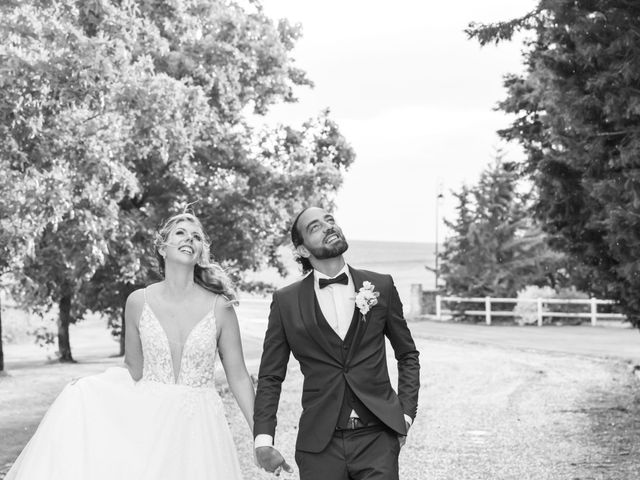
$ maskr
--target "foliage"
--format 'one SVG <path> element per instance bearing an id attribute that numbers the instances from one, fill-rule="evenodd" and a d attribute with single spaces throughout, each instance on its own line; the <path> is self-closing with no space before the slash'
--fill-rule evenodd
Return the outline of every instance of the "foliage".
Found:
<path id="1" fill-rule="evenodd" d="M 501 109 L 517 116 L 511 126 L 500 132 L 504 138 L 520 142 L 527 153 L 526 168 L 538 191 L 537 214 L 554 248 L 566 252 L 579 267 L 573 276 L 578 286 L 600 297 L 617 299 L 631 322 L 640 327 L 640 233 L 640 22 L 640 6 L 638 2 L 618 0 L 594 0 L 575 2 L 563 0 L 542 0 L 534 11 L 522 18 L 492 25 L 471 25 L 468 33 L 482 44 L 511 39 L 515 31 L 528 34 L 524 56 L 526 71 L 521 75 L 511 75 L 505 78 L 507 97 L 500 105 Z"/>
<path id="2" fill-rule="evenodd" d="M 575 287 L 567 287 L 558 289 L 557 291 L 549 287 L 528 286 L 518 292 L 517 299 L 555 299 L 570 300 L 575 299 L 584 300 L 589 299 L 589 295 L 576 289 Z M 538 320 L 537 312 L 538 308 L 536 303 L 530 302 L 519 301 L 514 308 L 514 313 L 516 321 L 519 325 L 536 324 Z M 542 308 L 543 313 L 551 311 L 558 313 L 587 313 L 591 310 L 589 304 L 569 304 L 555 303 L 549 304 L 543 303 Z M 543 317 L 543 324 L 580 324 L 585 321 L 585 318 L 568 317 Z"/>
<path id="3" fill-rule="evenodd" d="M 518 292 L 517 297 L 518 301 L 513 309 L 515 321 L 521 326 L 537 324 L 538 320 L 538 307 L 537 303 L 522 301 L 522 299 L 546 299 L 555 298 L 556 292 L 551 287 L 547 286 L 540 287 L 533 285 L 529 285 Z M 550 310 L 548 304 L 542 304 L 542 311 L 546 312 Z"/>
<path id="4" fill-rule="evenodd" d="M 518 183 L 518 174 L 513 164 L 503 162 L 500 152 L 495 162 L 482 173 L 478 183 L 472 187 L 464 186 L 460 192 L 454 193 L 458 201 L 457 219 L 445 222 L 454 234 L 446 240 L 442 257 L 442 274 L 449 294 L 471 297 L 515 297 L 518 291 L 529 285 L 554 285 L 565 281 L 562 256 L 548 248 L 544 235 L 530 217 L 530 194 L 521 192 L 523 186 Z"/>
<path id="5" fill-rule="evenodd" d="M 244 279 L 239 282 L 238 287 L 240 289 L 244 292 L 263 296 L 271 295 L 275 291 L 276 287 L 271 283 L 258 280 L 248 280 Z"/>
<path id="6" fill-rule="evenodd" d="M 579 290 L 574 287 L 566 287 L 559 290 L 556 295 L 556 298 L 568 300 L 574 299 L 579 300 L 586 300 L 590 298 L 589 294 Z M 559 304 L 554 306 L 554 310 L 557 312 L 574 313 L 590 313 L 590 306 L 586 304 Z M 580 324 L 589 320 L 583 317 L 555 317 L 548 322 L 560 325 L 565 324 Z"/>
<path id="7" fill-rule="evenodd" d="M 250 117 L 264 115 L 275 102 L 294 101 L 293 88 L 311 83 L 289 56 L 300 31 L 283 20 L 276 24 L 264 15 L 258 1 L 243 7 L 234 2 L 197 0 L 165 1 L 104 0 L 44 2 L 33 0 L 0 6 L 0 136 L 1 198 L 2 220 L 3 258 L 11 258 L 20 282 L 14 293 L 34 308 L 47 308 L 56 302 L 60 307 L 59 331 L 89 311 L 104 311 L 116 329 L 127 294 L 156 277 L 151 252 L 153 233 L 163 219 L 192 203 L 211 237 L 216 259 L 235 272 L 259 267 L 266 262 L 279 267 L 276 249 L 284 240 L 287 224 L 293 213 L 308 201 L 328 205 L 355 155 L 326 110 L 297 129 L 290 126 L 256 129 Z"/>

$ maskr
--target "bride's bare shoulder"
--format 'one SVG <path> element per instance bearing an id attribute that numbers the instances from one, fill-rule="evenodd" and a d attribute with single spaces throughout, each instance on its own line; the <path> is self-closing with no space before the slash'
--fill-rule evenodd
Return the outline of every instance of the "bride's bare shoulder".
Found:
<path id="1" fill-rule="evenodd" d="M 142 310 L 146 301 L 146 293 L 144 288 L 140 288 L 132 292 L 128 297 L 126 301 L 125 308 L 125 321 L 133 322 L 137 324 L 137 322 L 142 312 Z"/>
<path id="2" fill-rule="evenodd" d="M 139 305 L 141 306 L 144 302 L 146 293 L 144 288 L 140 288 L 132 292 L 128 297 L 126 302 L 127 306 L 134 306 Z"/>
<path id="3" fill-rule="evenodd" d="M 237 315 L 235 309 L 238 303 L 237 301 L 230 299 L 226 296 L 221 294 L 214 294 L 214 314 L 218 327 L 221 328 L 226 324 L 231 323 L 237 324 Z"/>

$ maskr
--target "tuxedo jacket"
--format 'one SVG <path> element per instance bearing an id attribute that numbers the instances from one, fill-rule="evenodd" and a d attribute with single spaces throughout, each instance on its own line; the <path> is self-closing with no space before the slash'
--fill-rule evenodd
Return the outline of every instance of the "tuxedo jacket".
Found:
<path id="1" fill-rule="evenodd" d="M 353 320 L 358 322 L 346 355 L 338 355 L 319 326 L 315 307 L 316 303 L 313 274 L 274 293 L 264 343 L 254 409 L 254 435 L 267 434 L 275 437 L 278 404 L 290 354 L 298 360 L 304 379 L 302 397 L 302 413 L 300 417 L 296 447 L 300 451 L 319 452 L 325 448 L 335 431 L 347 384 L 358 398 L 380 421 L 399 434 L 406 434 L 405 414 L 413 419 L 416 415 L 419 387 L 419 355 L 402 312 L 402 305 L 391 276 L 349 267 L 357 295 L 364 281 L 370 281 L 379 294 L 378 302 L 364 317 L 360 314 Z M 398 383 L 397 394 L 391 385 L 386 362 L 385 337 L 389 339 L 398 364 Z"/>

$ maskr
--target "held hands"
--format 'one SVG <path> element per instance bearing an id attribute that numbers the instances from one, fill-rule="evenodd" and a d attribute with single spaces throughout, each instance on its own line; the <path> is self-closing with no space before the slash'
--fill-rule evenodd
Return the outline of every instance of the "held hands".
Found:
<path id="1" fill-rule="evenodd" d="M 269 472 L 273 473 L 278 477 L 283 470 L 289 473 L 293 472 L 292 468 L 285 460 L 278 450 L 270 446 L 260 446 L 255 448 L 255 459 L 258 466 Z"/>

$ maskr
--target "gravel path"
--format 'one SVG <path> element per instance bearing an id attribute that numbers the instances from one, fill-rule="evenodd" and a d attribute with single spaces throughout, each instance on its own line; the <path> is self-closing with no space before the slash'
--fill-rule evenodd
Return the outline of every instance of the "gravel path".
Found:
<path id="1" fill-rule="evenodd" d="M 580 480 L 596 479 L 629 480 L 640 478 L 640 397 L 637 382 L 624 362 L 562 354 L 539 353 L 475 344 L 417 338 L 423 367 L 419 413 L 401 455 L 401 478 L 405 480 L 557 479 Z M 292 365 L 285 380 L 276 443 L 287 459 L 293 461 L 296 423 L 299 413 L 301 373 Z M 227 402 L 231 427 L 235 431 L 246 478 L 264 479 L 273 477 L 257 471 L 251 462 L 250 437 L 231 398 Z M 282 478 L 299 478 L 295 474 Z"/>
<path id="2" fill-rule="evenodd" d="M 640 450 L 634 446 L 635 455 L 619 456 L 623 452 L 629 454 L 630 448 L 619 449 L 615 444 L 619 439 L 630 441 L 640 433 L 637 415 L 640 411 L 634 399 L 627 365 L 608 361 L 565 355 L 542 354 L 487 346 L 428 341 L 420 339 L 419 343 L 425 367 L 420 416 L 403 459 L 407 479 L 614 479 L 618 480 L 640 478 L 640 467 L 636 461 Z M 609 419 L 617 417 L 624 425 L 609 425 Z"/>
<path id="3" fill-rule="evenodd" d="M 422 386 L 418 415 L 401 455 L 401 479 L 406 480 L 546 479 L 555 480 L 634 480 L 640 478 L 640 384 L 624 360 L 493 345 L 477 340 L 433 337 L 422 323 L 412 325 L 422 362 Z M 31 361 L 25 352 L 24 360 L 9 365 L 10 377 L 0 378 L 0 475 L 28 438 L 51 401 L 69 379 L 101 370 L 119 361 L 106 356 L 83 358 L 78 347 L 79 365 L 44 364 Z M 283 387 L 276 444 L 288 460 L 293 463 L 296 426 L 300 411 L 301 375 L 293 358 Z M 235 403 L 223 386 L 222 391 L 246 479 L 274 478 L 253 466 L 251 435 Z M 256 305 L 256 316 L 247 315 L 243 333 L 249 371 L 255 374 L 265 319 Z M 86 351 L 95 352 L 95 344 L 87 342 Z M 281 478 L 298 478 L 296 473 Z M 390 355 L 389 365 L 396 364 Z"/>

